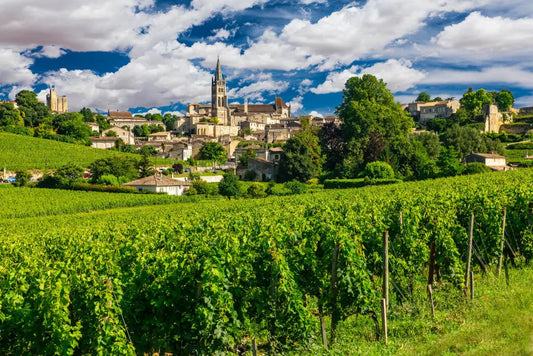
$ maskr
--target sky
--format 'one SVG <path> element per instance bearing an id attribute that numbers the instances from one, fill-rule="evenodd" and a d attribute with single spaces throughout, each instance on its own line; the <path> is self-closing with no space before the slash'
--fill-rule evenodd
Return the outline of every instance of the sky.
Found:
<path id="1" fill-rule="evenodd" d="M 492 90 L 510 89 L 516 97 L 515 106 L 533 106 L 533 0 L 378 0 L 356 1 L 334 0 L 62 0 L 3 0 L 0 15 L 0 98 L 11 99 L 22 89 L 34 90 L 43 101 L 48 87 L 54 86 L 59 94 L 68 96 L 69 111 L 79 111 L 83 106 L 102 112 L 117 110 L 139 113 L 155 112 L 183 114 L 189 102 L 210 103 L 211 80 L 218 56 L 227 80 L 229 103 L 272 103 L 277 95 L 291 105 L 293 115 L 331 116 L 342 100 L 342 88 L 349 77 L 371 74 L 384 80 L 398 102 L 409 103 L 423 90 L 434 97 L 459 99 L 468 88 Z"/>

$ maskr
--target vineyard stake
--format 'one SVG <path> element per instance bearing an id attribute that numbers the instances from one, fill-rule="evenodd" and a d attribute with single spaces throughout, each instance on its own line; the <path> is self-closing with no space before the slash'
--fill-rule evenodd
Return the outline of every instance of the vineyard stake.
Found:
<path id="1" fill-rule="evenodd" d="M 428 281 L 428 285 L 433 285 L 434 279 L 435 259 L 435 241 L 433 241 L 431 245 L 430 258 L 429 262 Z"/>
<path id="2" fill-rule="evenodd" d="M 323 345 L 327 348 L 328 346 L 326 329 L 324 317 L 323 305 L 321 301 L 320 301 L 318 306 L 319 308 L 319 316 L 321 331 L 322 341 Z M 320 296 L 322 296 L 322 291 L 320 291 Z"/>
<path id="3" fill-rule="evenodd" d="M 388 250 L 388 246 L 389 232 L 385 230 L 383 237 L 383 293 L 383 298 L 385 299 L 387 308 L 388 310 L 389 302 L 389 269 Z"/>
<path id="4" fill-rule="evenodd" d="M 434 302 L 433 297 L 433 293 L 431 284 L 428 284 L 427 286 L 427 290 L 430 302 L 432 316 L 434 319 L 435 315 Z"/>
<path id="5" fill-rule="evenodd" d="M 403 213 L 404 212 L 400 211 L 400 226 L 403 231 Z"/>
<path id="6" fill-rule="evenodd" d="M 468 245 L 467 264 L 465 276 L 465 281 L 464 292 L 466 298 L 468 291 L 469 279 L 471 260 L 472 251 L 473 233 L 474 218 L 474 214 L 472 213 L 471 215 L 469 229 L 469 240 Z"/>
<path id="7" fill-rule="evenodd" d="M 335 334 L 337 322 L 339 318 L 339 312 L 337 309 L 336 304 L 338 291 L 337 280 L 337 268 L 339 252 L 340 245 L 336 242 L 334 249 L 332 260 L 332 274 L 331 287 L 333 306 L 331 321 L 331 327 L 330 344 L 333 344 L 335 340 Z"/>
<path id="8" fill-rule="evenodd" d="M 384 343 L 387 344 L 388 340 L 387 327 L 387 309 L 386 300 L 383 298 L 381 301 L 382 318 L 383 336 Z"/>
<path id="9" fill-rule="evenodd" d="M 508 258 L 509 257 L 505 256 L 504 263 L 504 268 L 505 272 L 506 282 L 507 288 L 509 285 L 509 281 L 508 264 Z"/>
<path id="10" fill-rule="evenodd" d="M 253 339 L 252 342 L 252 352 L 253 356 L 257 356 L 258 351 L 257 347 L 257 343 L 256 339 Z"/>
<path id="11" fill-rule="evenodd" d="M 506 207 L 504 207 L 503 213 L 502 230 L 502 234 L 500 246 L 500 254 L 498 262 L 497 273 L 497 277 L 499 278 L 501 273 L 501 269 L 503 260 L 503 256 L 505 241 L 505 235 L 506 215 Z"/>
<path id="12" fill-rule="evenodd" d="M 474 273 L 475 272 L 471 271 L 470 280 L 470 299 L 473 300 L 474 298 Z"/>

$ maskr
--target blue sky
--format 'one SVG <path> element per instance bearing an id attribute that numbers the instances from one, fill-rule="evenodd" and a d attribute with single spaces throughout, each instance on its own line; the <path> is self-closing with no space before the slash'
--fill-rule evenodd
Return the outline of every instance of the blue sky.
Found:
<path id="1" fill-rule="evenodd" d="M 434 96 L 460 98 L 469 87 L 491 90 L 510 89 L 516 96 L 516 106 L 533 106 L 533 2 L 526 0 L 378 0 L 356 1 L 336 0 L 91 0 L 3 0 L 0 15 L 0 86 L 0 97 L 13 98 L 21 89 L 33 89 L 43 100 L 48 86 L 54 85 L 59 94 L 68 96 L 70 111 L 86 107 L 99 111 L 122 110 L 183 113 L 189 102 L 208 102 L 210 98 L 210 83 L 217 57 L 221 60 L 228 82 L 229 102 L 271 103 L 277 95 L 291 104 L 295 115 L 332 115 L 342 99 L 341 91 L 347 78 L 368 73 L 384 79 L 400 103 L 412 101 L 423 90 Z"/>

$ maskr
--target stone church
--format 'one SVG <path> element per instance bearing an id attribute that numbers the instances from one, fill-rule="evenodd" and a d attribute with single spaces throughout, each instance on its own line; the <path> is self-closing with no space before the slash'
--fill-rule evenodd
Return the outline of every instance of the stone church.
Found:
<path id="1" fill-rule="evenodd" d="M 291 117 L 291 109 L 290 105 L 286 105 L 282 98 L 276 96 L 274 104 L 248 104 L 246 99 L 243 104 L 228 104 L 226 81 L 222 73 L 220 61 L 218 58 L 215 75 L 212 80 L 212 97 L 211 104 L 202 104 L 192 103 L 188 105 L 186 117 L 182 124 L 182 128 L 200 135 L 218 137 L 227 135 L 232 136 L 237 136 L 242 123 L 254 123 L 258 125 L 248 125 L 245 127 L 263 127 L 266 125 L 279 124 L 281 119 L 286 119 Z"/>

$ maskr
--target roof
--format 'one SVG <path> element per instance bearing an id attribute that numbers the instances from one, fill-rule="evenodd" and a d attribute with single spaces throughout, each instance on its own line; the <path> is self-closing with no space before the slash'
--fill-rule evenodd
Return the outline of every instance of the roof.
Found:
<path id="1" fill-rule="evenodd" d="M 442 100 L 444 101 L 430 102 L 421 103 L 419 102 L 415 102 L 418 104 L 422 107 L 428 107 L 435 106 L 446 105 L 450 103 L 456 101 L 454 100 Z"/>
<path id="2" fill-rule="evenodd" d="M 89 137 L 90 140 L 94 142 L 101 141 L 110 141 L 114 142 L 114 141 L 118 140 L 118 137 Z"/>
<path id="3" fill-rule="evenodd" d="M 283 148 L 279 147 L 272 147 L 274 148 L 270 148 L 269 151 L 272 152 L 283 152 Z"/>
<path id="4" fill-rule="evenodd" d="M 193 184 L 185 181 L 180 181 L 161 175 L 153 175 L 123 184 L 125 186 L 189 186 Z"/>
<path id="5" fill-rule="evenodd" d="M 288 108 L 287 106 L 281 97 L 276 97 L 275 100 L 275 104 L 276 108 Z"/>
<path id="6" fill-rule="evenodd" d="M 505 158 L 507 157 L 492 153 L 472 153 L 468 156 L 475 156 L 492 159 L 507 159 Z"/>
<path id="7" fill-rule="evenodd" d="M 169 132 L 165 132 L 167 131 L 163 132 L 159 132 L 151 134 L 148 135 L 152 137 L 155 136 L 165 136 L 165 137 L 169 135 Z"/>
<path id="8" fill-rule="evenodd" d="M 112 111 L 108 111 L 108 116 L 111 118 L 132 118 L 133 116 L 131 112 Z"/>

